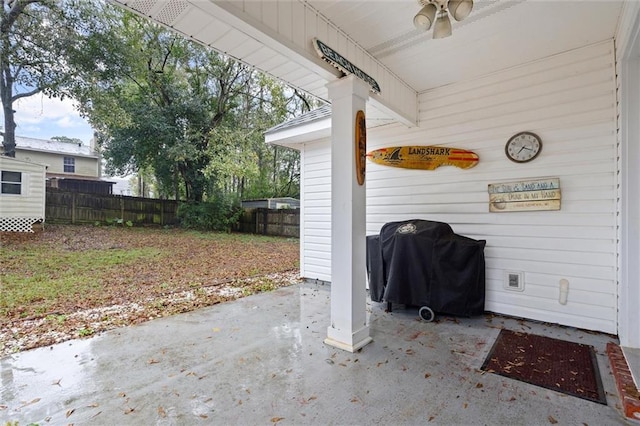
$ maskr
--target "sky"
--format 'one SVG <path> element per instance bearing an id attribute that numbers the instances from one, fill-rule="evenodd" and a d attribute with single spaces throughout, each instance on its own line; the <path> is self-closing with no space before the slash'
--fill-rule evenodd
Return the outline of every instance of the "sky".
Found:
<path id="1" fill-rule="evenodd" d="M 17 136 L 48 140 L 56 136 L 63 136 L 81 139 L 84 145 L 90 146 L 90 141 L 93 136 L 93 131 L 87 121 L 80 117 L 71 99 L 66 99 L 62 102 L 58 99 L 51 99 L 41 94 L 19 99 L 14 105 Z M 114 194 L 131 195 L 131 189 L 129 185 L 129 176 L 125 177 L 107 177 L 110 181 L 115 182 L 113 189 Z M 0 108 L 0 126 L 4 126 L 4 117 Z"/>
<path id="2" fill-rule="evenodd" d="M 69 99 L 62 101 L 58 99 L 51 99 L 41 94 L 19 99 L 14 105 L 16 126 L 16 136 L 28 137 L 48 140 L 56 136 L 63 136 L 81 139 L 85 145 L 89 145 L 93 132 L 87 121 L 81 118 L 75 109 L 73 101 Z M 0 126 L 4 126 L 4 119 L 3 114 Z"/>

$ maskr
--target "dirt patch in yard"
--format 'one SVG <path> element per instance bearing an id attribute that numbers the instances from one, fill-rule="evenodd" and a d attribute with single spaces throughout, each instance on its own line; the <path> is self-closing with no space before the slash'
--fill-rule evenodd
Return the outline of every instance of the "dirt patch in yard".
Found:
<path id="1" fill-rule="evenodd" d="M 85 337 L 110 329 L 212 305 L 262 291 L 267 291 L 298 282 L 299 248 L 297 239 L 254 236 L 243 234 L 205 233 L 173 229 L 47 225 L 45 231 L 39 230 L 33 234 L 13 233 L 0 233 L 1 250 L 0 257 L 0 357 L 18 351 L 58 343 L 72 338 Z"/>

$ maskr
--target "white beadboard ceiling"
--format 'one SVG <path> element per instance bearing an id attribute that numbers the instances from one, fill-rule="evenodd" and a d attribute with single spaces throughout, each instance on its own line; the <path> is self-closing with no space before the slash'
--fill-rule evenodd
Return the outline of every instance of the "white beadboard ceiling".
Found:
<path id="1" fill-rule="evenodd" d="M 453 36 L 434 41 L 431 31 L 424 33 L 414 29 L 412 19 L 420 7 L 417 0 L 229 0 L 110 0 L 135 12 L 148 17 L 213 48 L 322 98 L 327 99 L 326 84 L 341 74 L 319 59 L 312 46 L 312 38 L 316 36 L 377 80 L 383 90 L 373 98 L 380 117 L 404 118 L 405 123 L 416 123 L 417 95 L 430 89 L 475 78 L 612 38 L 615 32 L 623 1 L 615 0 L 476 0 L 472 12 L 465 21 L 453 22 Z M 377 115 L 368 114 L 368 121 Z"/>

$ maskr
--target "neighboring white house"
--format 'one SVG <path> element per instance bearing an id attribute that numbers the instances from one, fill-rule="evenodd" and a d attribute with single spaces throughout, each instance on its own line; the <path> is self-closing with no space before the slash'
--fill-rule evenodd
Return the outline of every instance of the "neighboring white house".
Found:
<path id="1" fill-rule="evenodd" d="M 45 181 L 46 165 L 34 163 L 0 155 L 0 231 L 32 232 L 32 224 L 45 221 Z"/>

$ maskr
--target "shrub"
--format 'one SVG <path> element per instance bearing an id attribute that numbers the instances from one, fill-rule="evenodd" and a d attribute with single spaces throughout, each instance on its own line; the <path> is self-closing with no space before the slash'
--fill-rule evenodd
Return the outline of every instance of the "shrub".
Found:
<path id="1" fill-rule="evenodd" d="M 233 225 L 237 224 L 241 215 L 241 209 L 228 197 L 218 196 L 214 201 L 197 203 L 184 203 L 180 204 L 177 214 L 181 226 L 188 229 L 209 230 L 224 231 L 228 232 L 232 229 Z"/>

